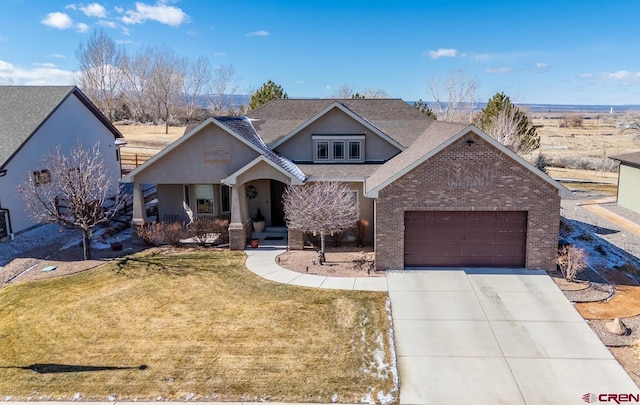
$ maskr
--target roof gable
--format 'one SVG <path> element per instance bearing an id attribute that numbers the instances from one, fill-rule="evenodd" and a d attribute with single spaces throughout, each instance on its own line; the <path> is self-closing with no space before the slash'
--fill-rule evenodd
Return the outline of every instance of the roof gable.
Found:
<path id="1" fill-rule="evenodd" d="M 121 133 L 110 123 L 78 88 L 74 86 L 0 86 L 0 168 L 5 166 L 64 102 L 67 98 L 73 95 L 79 99 L 113 134 L 114 138 L 122 138 Z"/>
<path id="2" fill-rule="evenodd" d="M 535 167 L 511 150 L 473 125 L 469 125 L 449 123 L 436 123 L 428 128 L 415 142 L 411 147 L 384 164 L 365 181 L 365 196 L 372 198 L 376 198 L 381 190 L 406 174 L 443 150 L 456 141 L 470 133 L 473 133 L 497 149 L 546 182 L 550 184 L 559 191 L 560 195 L 564 197 L 571 196 L 571 192 L 562 185 Z"/>
<path id="3" fill-rule="evenodd" d="M 335 104 L 339 104 L 360 121 L 401 145 L 400 150 L 404 149 L 411 145 L 415 140 L 434 120 L 417 110 L 401 99 L 275 99 L 247 114 L 253 121 L 253 123 L 267 145 L 272 146 L 282 138 L 301 127 L 306 125 L 325 110 Z"/>
<path id="4" fill-rule="evenodd" d="M 367 128 L 377 135 L 385 140 L 400 150 L 404 150 L 405 148 L 374 125 L 348 108 L 340 102 L 334 101 L 323 109 L 307 120 L 299 126 L 272 144 L 270 147 L 274 149 L 305 129 L 332 110 L 337 109 L 341 111 Z"/>
<path id="5" fill-rule="evenodd" d="M 635 152 L 631 153 L 628 153 L 610 157 L 610 159 L 612 159 L 620 162 L 621 163 L 631 166 L 640 168 L 640 152 Z"/>
<path id="6" fill-rule="evenodd" d="M 163 157 L 170 153 L 196 134 L 209 125 L 214 125 L 220 128 L 267 159 L 276 166 L 302 181 L 306 180 L 304 174 L 294 163 L 270 150 L 264 143 L 253 127 L 249 119 L 245 117 L 210 117 L 193 128 L 143 164 L 126 175 L 123 179 L 124 183 L 133 181 L 136 175 L 155 163 L 163 159 Z"/>

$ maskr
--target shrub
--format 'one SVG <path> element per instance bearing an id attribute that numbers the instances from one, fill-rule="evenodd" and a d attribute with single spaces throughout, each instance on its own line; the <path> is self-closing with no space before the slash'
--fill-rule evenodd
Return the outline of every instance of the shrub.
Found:
<path id="1" fill-rule="evenodd" d="M 176 222 L 166 223 L 161 223 L 155 222 L 149 226 L 137 228 L 137 236 L 144 240 L 148 244 L 154 246 L 167 245 L 172 245 L 176 246 L 179 244 L 185 233 L 184 224 Z"/>
<path id="2" fill-rule="evenodd" d="M 626 263 L 617 268 L 624 273 L 626 273 L 631 274 L 636 276 L 640 276 L 640 267 L 637 266 L 631 263 Z"/>
<path id="3" fill-rule="evenodd" d="M 585 269 L 587 265 L 587 256 L 586 251 L 582 248 L 577 248 L 571 245 L 561 247 L 558 251 L 557 264 L 565 279 L 570 282 L 573 282 L 579 273 Z"/>
<path id="4" fill-rule="evenodd" d="M 229 239 L 229 220 L 221 218 L 203 217 L 195 217 L 188 230 L 188 235 L 193 238 L 196 243 L 202 246 L 209 244 L 221 244 L 228 243 Z"/>
<path id="5" fill-rule="evenodd" d="M 560 235 L 564 236 L 568 236 L 569 235 L 574 231 L 574 227 L 573 226 L 569 220 L 563 217 L 561 217 L 560 222 Z"/>
<path id="6" fill-rule="evenodd" d="M 342 246 L 342 242 L 344 238 L 345 234 L 345 232 L 331 232 L 330 237 L 331 235 L 332 242 L 334 247 L 340 247 Z"/>
<path id="7" fill-rule="evenodd" d="M 366 219 L 361 218 L 356 222 L 355 227 L 356 246 L 360 247 L 364 246 L 367 230 L 369 223 Z"/>
<path id="8" fill-rule="evenodd" d="M 542 172 L 546 174 L 548 173 L 548 168 L 547 170 L 548 162 L 547 158 L 545 155 L 540 153 L 537 157 L 535 163 L 536 168 Z"/>

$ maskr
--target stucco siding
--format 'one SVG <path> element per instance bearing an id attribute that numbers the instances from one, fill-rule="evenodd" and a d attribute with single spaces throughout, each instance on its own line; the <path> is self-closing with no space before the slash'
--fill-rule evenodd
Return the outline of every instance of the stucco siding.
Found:
<path id="1" fill-rule="evenodd" d="M 560 212 L 560 197 L 557 189 L 476 135 L 472 133 L 455 142 L 444 150 L 381 190 L 375 204 L 376 226 L 375 246 L 377 267 L 381 269 L 400 269 L 404 267 L 404 211 L 527 211 L 526 268 L 553 270 L 555 265 Z M 468 138 L 473 138 L 474 144 L 465 143 Z"/>
<path id="2" fill-rule="evenodd" d="M 634 211 L 640 213 L 640 168 L 627 165 L 623 163 L 624 164 L 620 164 L 619 174 L 618 197 L 618 204 L 621 206 Z"/>
<path id="3" fill-rule="evenodd" d="M 51 169 L 43 159 L 59 145 L 62 151 L 67 151 L 81 143 L 84 149 L 90 150 L 99 142 L 99 150 L 105 161 L 105 169 L 112 180 L 111 194 L 116 194 L 120 175 L 120 165 L 117 159 L 114 135 L 99 120 L 92 112 L 72 94 L 64 101 L 47 121 L 42 125 L 11 161 L 7 164 L 7 174 L 0 178 L 0 201 L 3 208 L 9 208 L 12 228 L 16 234 L 29 229 L 37 225 L 27 214 L 24 209 L 24 202 L 17 189 L 18 185 L 26 181 L 31 172 L 38 170 Z"/>
<path id="4" fill-rule="evenodd" d="M 135 180 L 144 183 L 159 184 L 163 183 L 172 184 L 210 184 L 219 183 L 224 178 L 236 171 L 258 156 L 258 152 L 217 126 L 211 124 L 200 132 L 168 152 L 156 161 L 150 164 L 142 171 L 135 175 Z"/>
<path id="5" fill-rule="evenodd" d="M 333 109 L 315 121 L 298 133 L 277 147 L 275 150 L 283 155 L 296 162 L 308 162 L 313 161 L 314 155 L 312 135 L 365 135 L 365 160 L 370 161 L 385 161 L 396 155 L 400 150 L 342 111 L 338 109 Z"/>

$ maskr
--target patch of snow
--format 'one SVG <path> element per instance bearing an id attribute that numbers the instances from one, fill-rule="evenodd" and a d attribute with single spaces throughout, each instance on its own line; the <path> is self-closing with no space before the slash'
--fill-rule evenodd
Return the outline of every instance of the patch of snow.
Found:
<path id="1" fill-rule="evenodd" d="M 0 243 L 0 268 L 26 252 L 33 249 L 46 246 L 60 239 L 66 240 L 76 235 L 78 231 L 74 230 L 65 229 L 55 224 L 46 224 L 16 236 L 14 240 Z"/>

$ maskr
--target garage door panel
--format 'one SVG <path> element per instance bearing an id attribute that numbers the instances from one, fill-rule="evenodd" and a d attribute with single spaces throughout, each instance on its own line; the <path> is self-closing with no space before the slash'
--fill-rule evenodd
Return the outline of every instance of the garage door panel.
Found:
<path id="1" fill-rule="evenodd" d="M 405 266 L 415 266 L 436 267 L 440 266 L 457 267 L 461 266 L 470 267 L 523 267 L 525 262 L 526 231 L 527 213 L 520 211 L 487 211 L 424 211 L 405 212 Z"/>

